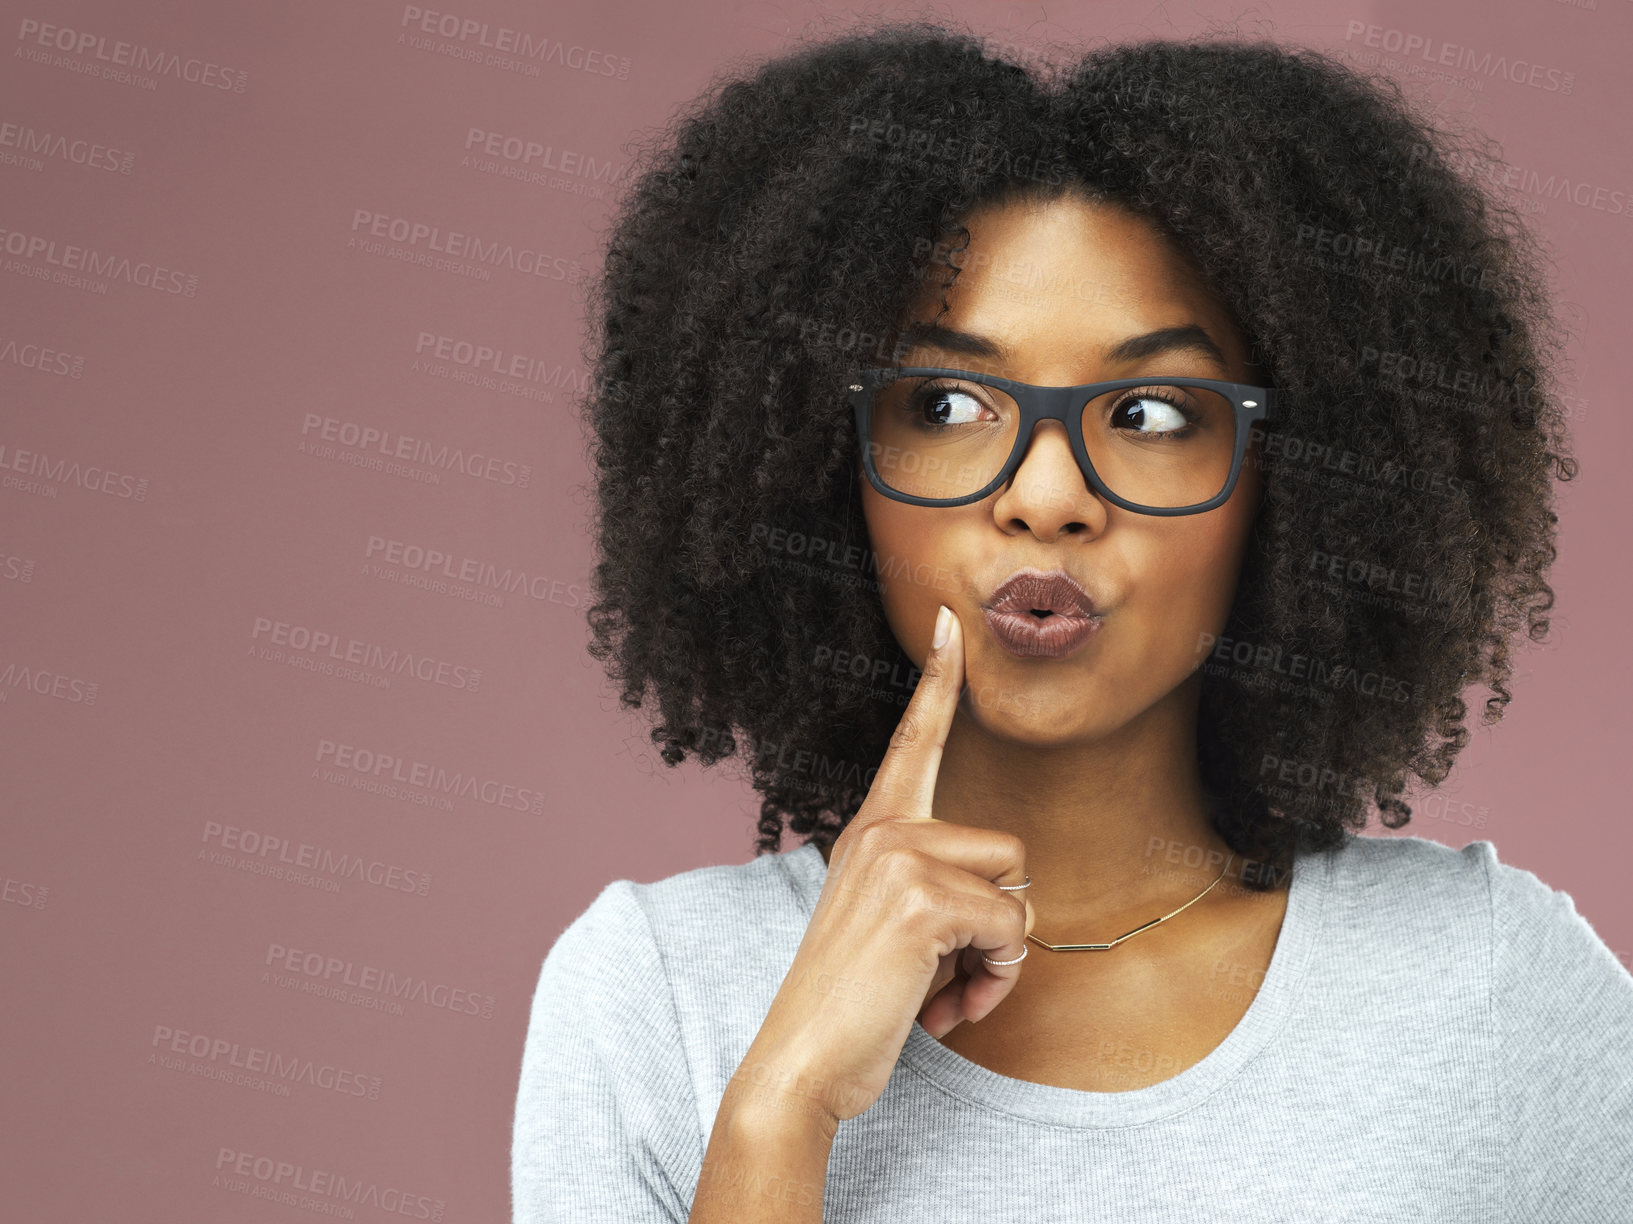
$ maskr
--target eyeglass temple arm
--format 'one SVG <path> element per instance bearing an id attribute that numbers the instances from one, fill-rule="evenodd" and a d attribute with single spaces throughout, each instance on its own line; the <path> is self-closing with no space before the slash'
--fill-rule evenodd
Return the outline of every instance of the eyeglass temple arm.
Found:
<path id="1" fill-rule="evenodd" d="M 1247 389 L 1258 394 L 1245 395 L 1243 401 L 1245 406 L 1257 406 L 1261 412 L 1261 419 L 1266 422 L 1277 420 L 1279 416 L 1278 394 L 1276 388 L 1259 387 Z"/>

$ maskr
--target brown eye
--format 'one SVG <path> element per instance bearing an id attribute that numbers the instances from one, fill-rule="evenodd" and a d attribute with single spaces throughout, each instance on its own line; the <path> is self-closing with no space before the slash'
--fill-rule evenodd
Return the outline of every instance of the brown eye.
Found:
<path id="1" fill-rule="evenodd" d="M 1149 437 L 1182 436 L 1197 419 L 1177 389 L 1138 389 L 1129 393 L 1117 402 L 1111 413 L 1111 428 Z"/>

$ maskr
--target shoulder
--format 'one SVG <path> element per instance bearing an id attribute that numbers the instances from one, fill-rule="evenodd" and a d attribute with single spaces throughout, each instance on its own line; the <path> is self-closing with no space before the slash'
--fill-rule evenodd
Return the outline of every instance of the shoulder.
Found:
<path id="1" fill-rule="evenodd" d="M 1545 943 L 1620 967 L 1615 957 L 1577 910 L 1572 895 L 1549 885 L 1532 871 L 1500 859 L 1495 843 L 1482 839 L 1458 848 L 1415 836 L 1350 836 L 1339 853 L 1339 871 L 1348 893 L 1365 901 L 1400 903 L 1423 920 L 1436 916 L 1472 934 L 1479 933 L 1494 953 L 1539 953 Z"/>
<path id="2" fill-rule="evenodd" d="M 803 891 L 813 883 L 812 859 L 815 865 L 815 885 L 819 890 L 823 864 L 814 846 L 784 853 L 763 855 L 741 864 L 711 865 L 683 871 L 648 883 L 622 878 L 607 883 L 584 911 L 571 922 L 557 942 L 586 943 L 596 940 L 626 940 L 680 932 L 702 933 L 740 928 L 745 917 L 755 913 L 771 913 L 802 905 Z"/>
<path id="3" fill-rule="evenodd" d="M 823 865 L 812 848 L 735 865 L 702 867 L 643 884 L 623 877 L 607 883 L 549 945 L 534 989 L 518 1081 L 512 1148 L 513 1194 L 518 1219 L 684 1219 L 687 1187 L 695 1182 L 724 1083 L 739 1064 L 793 953 L 782 933 L 795 929 L 803 892 Z"/>
<path id="4" fill-rule="evenodd" d="M 1350 834 L 1340 849 L 1333 852 L 1336 904 L 1351 907 L 1350 921 L 1364 921 L 1362 915 L 1398 928 L 1407 919 L 1412 929 L 1441 940 L 1459 932 L 1470 941 L 1487 942 L 1490 932 L 1490 872 L 1496 856 L 1489 842 L 1475 842 L 1460 849 L 1417 836 L 1369 836 Z"/>
<path id="5" fill-rule="evenodd" d="M 1373 936 L 1388 941 L 1398 958 L 1414 948 L 1426 963 L 1438 958 L 1461 980 L 1473 966 L 1486 981 L 1489 1004 L 1500 1033 L 1512 1040 L 1518 1033 L 1595 1019 L 1600 1036 L 1615 1033 L 1620 1041 L 1633 1042 L 1633 976 L 1577 907 L 1570 893 L 1552 886 L 1530 870 L 1501 860 L 1493 842 L 1480 840 L 1458 849 L 1419 837 L 1351 837 L 1341 852 L 1339 873 L 1348 886 L 1340 890 L 1352 908 L 1347 917 L 1359 925 L 1374 924 Z"/>
<path id="6" fill-rule="evenodd" d="M 1415 836 L 1351 836 L 1331 854 L 1324 953 L 1313 966 L 1326 1019 L 1343 1030 L 1344 1044 L 1368 1062 L 1355 1070 L 1375 1101 L 1399 1092 L 1401 1110 L 1433 1108 L 1438 1119 L 1482 1119 L 1496 1158 L 1500 1221 L 1623 1219 L 1633 1181 L 1625 1153 L 1633 1149 L 1633 979 L 1565 893 L 1532 871 L 1501 860 L 1495 844 L 1480 840 L 1458 848 Z"/>
<path id="7" fill-rule="evenodd" d="M 729 934 L 740 939 L 745 925 L 785 925 L 796 919 L 802 932 L 808 919 L 806 890 L 819 890 L 826 869 L 815 846 L 806 846 L 784 853 L 762 855 L 740 864 L 712 865 L 688 870 L 648 884 L 633 885 L 631 890 L 661 936 L 709 938 Z"/>
<path id="8" fill-rule="evenodd" d="M 1568 894 L 1553 889 L 1531 871 L 1500 860 L 1495 844 L 1481 839 L 1459 848 L 1416 836 L 1350 836 L 1341 851 L 1342 870 L 1353 888 L 1379 895 L 1397 896 L 1430 905 L 1453 906 L 1466 910 L 1476 899 L 1483 916 L 1508 923 L 1564 907 L 1575 909 Z"/>
<path id="9" fill-rule="evenodd" d="M 648 1086 L 628 1085 L 629 1092 L 649 1092 L 651 1080 L 664 1079 L 677 1099 L 695 1101 L 700 1132 L 707 1135 L 714 1105 L 760 1027 L 802 939 L 826 869 L 815 846 L 759 857 L 743 864 L 700 867 L 647 883 L 621 879 L 607 883 L 583 912 L 560 934 L 546 957 L 534 997 L 528 1045 L 544 1061 L 558 1061 L 555 1052 L 563 1042 L 588 1044 L 614 1077 L 627 1073 L 646 1077 Z"/>
<path id="10" fill-rule="evenodd" d="M 658 985 L 674 988 L 694 979 L 737 975 L 761 979 L 782 959 L 784 969 L 808 922 L 810 906 L 825 868 L 816 849 L 809 846 L 790 852 L 760 856 L 745 863 L 699 867 L 646 883 L 621 878 L 607 883 L 585 909 L 558 936 L 545 959 L 541 990 L 570 977 L 579 992 L 623 997 L 651 995 Z"/>
<path id="11" fill-rule="evenodd" d="M 1345 868 L 1359 876 L 1370 887 L 1390 878 L 1409 885 L 1454 882 L 1485 889 L 1486 860 L 1495 861 L 1495 851 L 1490 842 L 1474 842 L 1460 849 L 1432 840 L 1409 835 L 1371 836 L 1351 834 L 1341 850 Z"/>
<path id="12" fill-rule="evenodd" d="M 1486 877 L 1488 937 L 1481 968 L 1488 984 L 1484 1018 L 1489 1064 L 1496 1088 L 1505 1220 L 1561 1219 L 1595 1221 L 1621 1218 L 1633 1188 L 1633 1167 L 1626 1159 L 1633 1146 L 1633 977 L 1578 909 L 1570 894 L 1547 883 L 1534 872 L 1499 859 L 1495 846 L 1482 840 L 1458 852 L 1479 865 Z"/>
<path id="13" fill-rule="evenodd" d="M 1490 888 L 1494 985 L 1498 1010 L 1517 1013 L 1527 1007 L 1551 1012 L 1558 1001 L 1575 1010 L 1579 1020 L 1590 1023 L 1597 1008 L 1608 1023 L 1614 1016 L 1627 1042 L 1633 1042 L 1633 976 L 1578 908 L 1570 892 L 1555 888 L 1528 869 L 1499 861 L 1491 843 L 1481 842 Z"/>

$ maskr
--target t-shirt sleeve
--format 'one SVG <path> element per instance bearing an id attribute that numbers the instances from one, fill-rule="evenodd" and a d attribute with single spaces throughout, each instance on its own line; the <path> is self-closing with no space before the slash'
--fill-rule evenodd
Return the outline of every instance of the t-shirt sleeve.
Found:
<path id="1" fill-rule="evenodd" d="M 698 1115 L 669 982 L 648 918 L 631 880 L 610 882 L 588 908 L 564 930 L 545 957 L 534 996 L 522 1059 L 511 1150 L 512 1219 L 520 1224 L 685 1224 L 694 1190 L 680 1171 L 701 1166 Z"/>
<path id="2" fill-rule="evenodd" d="M 1613 1220 L 1633 1220 L 1633 977 L 1576 908 L 1571 895 L 1551 887 L 1528 870 L 1499 862 L 1489 842 L 1482 842 L 1492 909 L 1492 1001 L 1504 1185 L 1502 1220 L 1516 1224 L 1549 1221 L 1601 1224 Z"/>

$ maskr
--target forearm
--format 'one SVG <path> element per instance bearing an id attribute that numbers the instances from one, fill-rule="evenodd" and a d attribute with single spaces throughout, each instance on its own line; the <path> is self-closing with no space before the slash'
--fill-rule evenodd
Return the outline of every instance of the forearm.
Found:
<path id="1" fill-rule="evenodd" d="M 713 1126 L 688 1224 L 821 1224 L 827 1166 L 837 1124 L 810 1099 L 793 1094 L 746 1087 L 736 1080 L 727 1089 Z"/>

